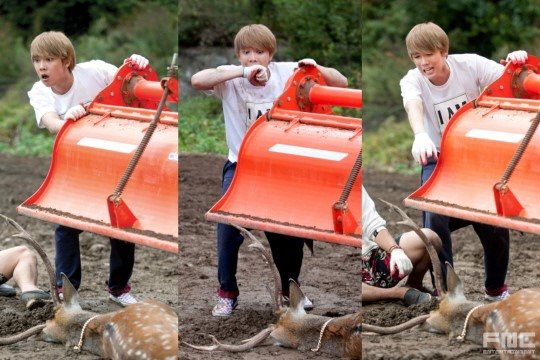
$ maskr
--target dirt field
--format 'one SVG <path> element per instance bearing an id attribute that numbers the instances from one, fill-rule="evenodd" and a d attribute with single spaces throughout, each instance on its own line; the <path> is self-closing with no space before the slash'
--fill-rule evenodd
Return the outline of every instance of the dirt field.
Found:
<path id="1" fill-rule="evenodd" d="M 204 220 L 204 214 L 219 197 L 219 181 L 224 158 L 217 156 L 180 154 L 180 215 L 181 249 L 179 266 L 174 255 L 138 246 L 133 281 L 134 292 L 142 299 L 156 298 L 172 305 L 176 304 L 178 283 L 180 336 L 182 340 L 200 344 L 210 344 L 210 339 L 203 334 L 212 334 L 226 343 L 236 343 L 253 335 L 277 319 L 270 308 L 271 299 L 264 286 L 271 283 L 270 274 L 260 255 L 247 250 L 247 246 L 241 247 L 238 274 L 241 293 L 238 308 L 229 319 L 212 318 L 210 312 L 215 300 L 217 262 L 215 244 L 215 224 Z M 360 305 L 359 262 L 361 253 L 356 249 L 318 242 L 312 257 L 306 248 L 301 278 L 304 290 L 316 305 L 313 313 L 334 316 L 357 311 Z M 491 355 L 483 355 L 481 347 L 468 343 L 462 344 L 443 336 L 425 333 L 413 329 L 399 335 L 385 336 L 364 336 L 364 359 L 468 359 L 481 360 L 498 358 Z M 0 212 L 16 219 L 42 244 L 49 255 L 53 259 L 52 225 L 16 214 L 15 208 L 40 185 L 47 172 L 49 159 L 0 156 Z M 119 307 L 107 300 L 105 285 L 108 269 L 108 240 L 99 236 L 84 234 L 81 242 L 84 279 L 80 291 L 83 307 L 99 312 L 113 311 Z M 481 246 L 471 229 L 462 229 L 454 234 L 455 268 L 464 282 L 466 295 L 478 301 L 482 298 L 483 271 Z M 507 281 L 512 293 L 524 287 L 539 286 L 540 270 L 535 264 L 540 256 L 538 236 L 512 232 L 510 268 Z M 0 336 L 12 334 L 43 321 L 53 315 L 51 306 L 28 312 L 17 298 L 0 298 Z M 397 204 L 418 185 L 418 177 L 364 171 L 364 184 L 374 198 L 382 198 Z M 45 343 L 32 338 L 18 344 L 0 348 L 0 359 L 30 358 L 43 359 L 97 359 L 88 353 L 78 355 L 60 345 Z M 297 360 L 304 359 L 330 359 L 327 355 L 283 349 L 275 346 L 264 346 L 247 353 L 233 354 L 210 354 L 181 347 L 180 358 L 192 360 L 205 359 L 267 359 L 275 357 Z M 387 302 L 382 304 L 363 304 L 364 322 L 373 324 L 392 325 L 428 311 L 433 305 L 407 308 L 398 302 Z M 0 248 L 23 244 L 21 240 L 1 238 Z M 40 287 L 46 288 L 44 268 L 40 263 Z M 407 210 L 414 220 L 420 220 L 420 211 Z M 391 217 L 388 210 L 378 203 L 381 215 Z M 392 228 L 393 232 L 404 231 L 399 228 Z"/>
<path id="2" fill-rule="evenodd" d="M 16 207 L 35 191 L 45 178 L 49 165 L 49 158 L 31 158 L 0 155 L 0 213 L 10 216 L 18 222 L 37 240 L 42 244 L 50 259 L 54 262 L 53 224 L 19 215 L 15 211 Z M 134 294 L 140 299 L 158 299 L 176 308 L 178 276 L 177 255 L 139 246 L 136 250 L 136 262 L 131 282 Z M 103 237 L 85 233 L 81 237 L 81 247 L 83 270 L 83 279 L 79 292 L 82 308 L 100 313 L 113 311 L 121 308 L 108 300 L 105 282 L 108 278 L 109 240 Z M 23 303 L 17 298 L 0 298 L 0 336 L 10 335 L 40 323 L 53 315 L 52 305 L 31 311 L 26 310 Z M 77 354 L 59 344 L 50 344 L 31 338 L 15 345 L 0 347 L 0 359 L 97 359 L 97 357 L 87 353 Z M 22 244 L 24 240 L 0 238 L 0 249 Z M 40 261 L 39 268 L 39 286 L 45 290 L 48 284 L 44 267 Z"/>
<path id="3" fill-rule="evenodd" d="M 180 254 L 180 283 L 179 287 L 180 309 L 179 319 L 181 340 L 197 344 L 210 344 L 210 338 L 201 334 L 212 334 L 225 343 L 237 343 L 254 335 L 276 319 L 271 309 L 271 298 L 264 286 L 273 283 L 268 268 L 258 254 L 248 250 L 245 244 L 241 247 L 237 274 L 240 290 L 239 305 L 230 318 L 216 318 L 211 315 L 211 310 L 215 303 L 215 293 L 218 285 L 217 278 L 217 268 L 215 224 L 204 220 L 204 213 L 219 199 L 221 170 L 226 158 L 216 156 L 192 155 L 180 154 L 180 225 L 181 229 Z M 315 256 L 311 256 L 306 247 L 301 277 L 302 288 L 315 304 L 313 313 L 332 316 L 336 316 L 357 311 L 360 305 L 360 291 L 359 274 L 360 250 L 353 248 L 319 242 L 315 243 Z M 300 352 L 273 346 L 259 347 L 248 353 L 227 354 L 223 353 L 215 354 L 201 352 L 180 346 L 180 359 L 268 359 L 273 357 L 287 359 L 328 359 L 326 355 L 309 352 Z M 263 244 L 268 247 L 268 243 L 264 239 Z"/>
<path id="4" fill-rule="evenodd" d="M 415 328 L 401 334 L 389 336 L 363 336 L 363 356 L 364 360 L 395 359 L 465 359 L 479 360 L 498 359 L 497 355 L 483 355 L 481 346 L 449 339 L 445 336 L 421 332 Z M 472 227 L 457 230 L 453 235 L 454 264 L 457 273 L 463 282 L 466 296 L 470 299 L 481 301 L 483 297 L 483 254 L 481 245 Z M 511 293 L 525 287 L 540 287 L 540 268 L 536 265 L 540 256 L 540 241 L 537 235 L 519 233 L 512 230 L 511 234 L 510 265 L 507 281 Z M 419 185 L 419 176 L 405 176 L 380 172 L 364 171 L 363 183 L 373 199 L 381 198 L 400 206 L 403 199 Z M 435 303 L 425 306 L 415 306 L 408 308 L 397 302 L 389 302 L 381 304 L 363 304 L 364 323 L 388 326 L 396 324 L 420 314 L 428 313 L 429 309 L 435 306 Z M 381 202 L 376 201 L 377 208 L 383 217 L 397 219 Z M 420 224 L 421 218 L 420 211 L 408 209 L 407 214 Z M 403 227 L 389 228 L 394 233 L 406 231 Z M 423 281 L 428 284 L 427 278 Z"/>

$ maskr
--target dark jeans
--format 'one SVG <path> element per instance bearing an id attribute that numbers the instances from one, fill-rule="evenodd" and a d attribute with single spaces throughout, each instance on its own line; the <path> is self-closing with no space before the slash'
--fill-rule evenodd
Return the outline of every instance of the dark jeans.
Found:
<path id="1" fill-rule="evenodd" d="M 65 274 L 77 290 L 81 283 L 81 265 L 79 239 L 79 235 L 83 231 L 60 225 L 56 225 L 55 232 L 55 240 L 56 254 L 55 258 L 56 272 L 56 283 L 60 288 L 62 285 L 61 272 Z M 109 282 L 108 281 L 109 290 L 112 294 L 117 295 L 130 290 L 129 284 L 129 280 L 132 274 L 134 263 L 135 244 L 111 238 L 110 241 L 111 246 L 110 257 Z"/>
<path id="2" fill-rule="evenodd" d="M 505 281 L 509 260 L 509 230 L 494 226 L 450 217 L 429 212 L 423 212 L 423 226 L 432 230 L 438 234 L 442 241 L 442 249 L 439 254 L 443 273 L 445 278 L 446 270 L 445 262 L 449 262 L 453 266 L 453 258 L 451 236 L 452 232 L 469 225 L 472 225 L 481 242 L 484 252 L 484 262 L 485 272 L 484 283 L 486 291 L 491 294 L 497 294 L 506 289 Z M 431 161 L 426 165 L 422 167 L 421 179 L 421 183 L 424 184 L 430 176 L 435 168 L 436 162 Z"/>
<path id="3" fill-rule="evenodd" d="M 218 291 L 218 295 L 225 298 L 234 298 L 238 297 L 239 293 L 236 276 L 239 249 L 244 239 L 237 229 L 229 225 L 220 223 L 217 227 L 218 274 L 218 279 L 220 286 Z M 300 273 L 303 257 L 303 251 L 304 239 L 275 233 L 264 232 L 269 242 L 273 258 L 281 277 L 282 289 L 284 295 L 288 295 L 289 285 L 289 278 L 297 281 Z M 231 183 L 236 169 L 236 163 L 232 163 L 228 161 L 224 164 L 222 179 L 222 195 L 225 194 Z"/>

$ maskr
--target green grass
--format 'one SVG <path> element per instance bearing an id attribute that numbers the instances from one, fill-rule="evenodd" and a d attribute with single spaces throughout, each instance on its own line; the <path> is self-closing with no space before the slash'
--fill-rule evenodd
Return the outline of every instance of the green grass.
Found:
<path id="1" fill-rule="evenodd" d="M 49 133 L 48 131 L 44 129 L 39 133 L 32 133 L 23 128 L 19 136 L 13 144 L 2 142 L 0 142 L 0 152 L 23 156 L 32 156 L 47 157 L 51 156 L 53 143 L 54 143 L 54 135 Z"/>
<path id="2" fill-rule="evenodd" d="M 209 96 L 198 96 L 185 99 L 180 101 L 179 122 L 179 130 L 180 134 L 179 141 L 179 145 L 180 151 L 188 152 L 207 153 L 227 154 L 228 150 L 225 139 L 225 132 L 223 119 L 221 102 L 216 98 Z"/>
<path id="3" fill-rule="evenodd" d="M 407 121 L 396 121 L 395 118 L 390 117 L 374 131 L 366 132 L 363 135 L 363 168 L 368 168 L 391 171 L 402 173 L 420 173 L 420 166 L 412 159 L 411 150 L 413 139 L 413 134 Z"/>

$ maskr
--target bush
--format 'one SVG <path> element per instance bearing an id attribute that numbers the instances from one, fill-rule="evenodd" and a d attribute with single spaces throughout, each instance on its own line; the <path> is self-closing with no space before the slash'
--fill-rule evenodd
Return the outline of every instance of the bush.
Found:
<path id="1" fill-rule="evenodd" d="M 410 152 L 411 150 L 413 138 L 412 132 L 407 121 L 398 121 L 394 118 L 390 117 L 381 124 L 376 131 L 367 132 L 363 134 L 363 167 L 401 172 L 406 173 L 419 173 L 421 167 L 415 163 Z"/>
<path id="2" fill-rule="evenodd" d="M 181 102 L 179 114 L 179 151 L 210 153 L 227 154 L 228 150 L 225 139 L 225 133 L 221 103 L 218 99 L 208 96 L 195 96 Z"/>

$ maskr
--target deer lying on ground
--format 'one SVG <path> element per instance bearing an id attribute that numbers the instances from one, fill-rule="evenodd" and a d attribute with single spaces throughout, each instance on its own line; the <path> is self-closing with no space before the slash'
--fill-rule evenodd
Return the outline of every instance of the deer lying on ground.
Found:
<path id="1" fill-rule="evenodd" d="M 44 251 L 26 231 L 14 221 L 0 214 L 3 219 L 20 231 L 14 237 L 25 239 L 33 246 L 44 261 L 49 276 L 55 309 L 54 318 L 14 336 L 0 339 L 0 345 L 7 345 L 15 343 L 34 335 L 38 335 L 40 339 L 48 342 L 63 343 L 77 351 L 85 350 L 106 359 L 157 359 L 170 360 L 177 359 L 178 345 L 178 339 L 177 332 L 178 320 L 176 313 L 168 305 L 155 301 L 146 301 L 127 306 L 115 312 L 104 314 L 98 314 L 83 310 L 79 303 L 79 295 L 66 276 L 62 273 L 64 302 L 61 302 L 56 291 L 53 268 Z"/>
<path id="2" fill-rule="evenodd" d="M 432 332 L 447 334 L 460 340 L 469 340 L 481 345 L 493 347 L 499 351 L 501 359 L 540 359 L 540 288 L 523 289 L 498 302 L 487 304 L 467 300 L 463 291 L 463 285 L 450 264 L 446 263 L 448 292 L 444 294 L 437 310 L 431 312 L 422 329 Z"/>
<path id="3" fill-rule="evenodd" d="M 540 288 L 523 289 L 511 295 L 507 299 L 487 304 L 467 300 L 464 294 L 462 283 L 450 264 L 446 263 L 447 273 L 447 291 L 442 291 L 440 263 L 437 256 L 433 256 L 434 248 L 419 228 L 405 213 L 395 206 L 385 202 L 403 217 L 403 221 L 399 222 L 412 228 L 424 241 L 432 260 L 438 291 L 442 295 L 438 308 L 430 313 L 410 320 L 411 323 L 420 323 L 425 320 L 420 329 L 427 331 L 446 334 L 459 340 L 469 340 L 484 346 L 494 347 L 499 352 L 501 359 L 540 359 Z M 389 334 L 396 331 L 364 324 L 363 330 Z"/>
<path id="4" fill-rule="evenodd" d="M 277 323 L 269 326 L 250 339 L 244 340 L 242 345 L 231 345 L 220 343 L 214 336 L 210 336 L 214 344 L 207 346 L 198 346 L 184 342 L 182 344 L 195 349 L 209 351 L 220 351 L 237 352 L 249 350 L 261 344 L 270 337 L 279 345 L 284 347 L 303 350 L 309 349 L 341 357 L 345 357 L 353 359 L 361 359 L 361 316 L 360 312 L 333 318 L 306 313 L 304 309 L 305 296 L 295 282 L 291 280 L 290 285 L 290 306 L 283 306 L 281 294 L 281 284 L 278 271 L 269 253 L 253 234 L 243 228 L 237 227 L 242 233 L 250 238 L 252 242 L 249 247 L 259 250 L 271 268 L 274 281 L 274 304 L 276 312 L 279 317 Z"/>

